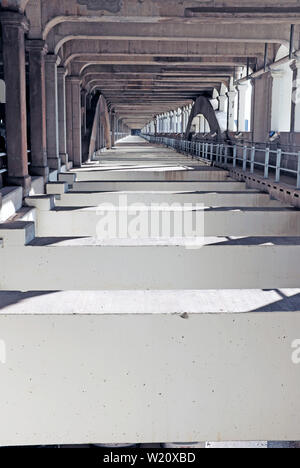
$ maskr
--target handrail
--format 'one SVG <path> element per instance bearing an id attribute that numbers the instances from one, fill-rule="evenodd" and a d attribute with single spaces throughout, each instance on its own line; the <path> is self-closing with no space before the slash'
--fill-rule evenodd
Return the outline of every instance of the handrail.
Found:
<path id="1" fill-rule="evenodd" d="M 185 153 L 190 154 L 198 159 L 203 159 L 209 161 L 217 166 L 231 166 L 234 168 L 240 165 L 244 172 L 248 170 L 253 174 L 256 169 L 263 170 L 264 178 L 269 178 L 270 170 L 274 171 L 275 177 L 275 182 L 280 183 L 283 172 L 296 178 L 295 188 L 300 190 L 300 150 L 296 152 L 285 151 L 281 148 L 275 149 L 271 149 L 268 145 L 264 148 L 260 148 L 253 144 L 249 146 L 241 143 L 226 143 L 216 142 L 206 139 L 199 141 L 193 141 L 142 134 L 141 136 L 151 143 L 163 144 L 174 149 Z M 283 161 L 285 156 L 290 157 L 295 157 L 295 169 L 283 166 Z M 259 161 L 258 156 L 261 156 Z"/>

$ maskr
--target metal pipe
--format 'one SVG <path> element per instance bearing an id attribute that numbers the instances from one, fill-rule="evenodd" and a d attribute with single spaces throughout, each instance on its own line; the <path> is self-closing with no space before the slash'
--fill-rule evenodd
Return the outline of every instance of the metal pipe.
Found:
<path id="1" fill-rule="evenodd" d="M 267 68 L 268 54 L 268 43 L 265 43 L 264 59 L 264 70 L 265 72 Z"/>
<path id="2" fill-rule="evenodd" d="M 300 50 L 298 50 L 293 53 L 292 54 L 292 58 L 289 57 L 289 55 L 284 57 L 281 59 L 269 65 L 265 71 L 264 68 L 263 68 L 245 77 L 235 81 L 234 84 L 235 86 L 239 84 L 255 78 L 257 78 L 267 73 L 273 69 L 279 66 L 287 63 L 297 57 L 298 56 L 296 55 L 300 53 Z"/>
<path id="3" fill-rule="evenodd" d="M 289 54 L 289 58 L 292 59 L 294 46 L 294 41 L 295 29 L 295 25 L 293 24 L 291 25 L 290 36 L 290 41 Z"/>

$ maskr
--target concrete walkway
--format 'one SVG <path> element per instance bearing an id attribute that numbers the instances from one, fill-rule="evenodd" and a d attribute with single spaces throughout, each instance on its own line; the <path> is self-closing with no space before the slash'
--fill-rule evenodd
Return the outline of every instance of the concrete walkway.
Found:
<path id="1" fill-rule="evenodd" d="M 130 137 L 118 142 L 114 149 L 100 154 L 81 168 L 59 176 L 59 182 L 47 184 L 47 195 L 28 197 L 27 204 L 10 223 L 0 225 L 2 244 L 0 251 L 0 350 L 6 349 L 5 358 L 10 365 L 1 365 L 0 415 L 8 424 L 0 429 L 2 444 L 101 443 L 151 443 L 211 440 L 299 440 L 300 432 L 298 423 L 300 372 L 293 360 L 293 344 L 297 343 L 300 327 L 300 212 L 256 190 L 249 190 L 244 183 L 231 180 L 226 170 L 211 168 L 168 149 L 150 145 L 138 137 Z"/>

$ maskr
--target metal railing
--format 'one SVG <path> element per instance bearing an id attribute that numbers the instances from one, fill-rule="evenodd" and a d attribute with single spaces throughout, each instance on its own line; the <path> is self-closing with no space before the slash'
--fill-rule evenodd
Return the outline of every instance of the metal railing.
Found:
<path id="1" fill-rule="evenodd" d="M 7 154 L 4 152 L 0 152 L 0 176 L 7 173 L 8 171 Z M 31 151 L 29 150 L 27 150 L 28 157 L 29 161 L 28 162 L 28 166 L 32 165 L 31 164 L 30 159 Z"/>
<path id="2" fill-rule="evenodd" d="M 241 167 L 243 171 L 248 171 L 253 174 L 256 169 L 262 171 L 264 178 L 268 180 L 270 173 L 274 173 L 275 182 L 280 183 L 284 174 L 295 178 L 295 187 L 300 190 L 300 151 L 293 152 L 284 150 L 282 148 L 274 149 L 267 145 L 263 148 L 261 144 L 256 144 L 248 145 L 236 143 L 222 143 L 209 140 L 198 141 L 194 141 L 149 135 L 140 135 L 151 143 L 162 144 L 172 148 L 180 152 L 188 154 L 198 159 L 203 159 L 221 167 L 230 166 L 234 168 Z"/>

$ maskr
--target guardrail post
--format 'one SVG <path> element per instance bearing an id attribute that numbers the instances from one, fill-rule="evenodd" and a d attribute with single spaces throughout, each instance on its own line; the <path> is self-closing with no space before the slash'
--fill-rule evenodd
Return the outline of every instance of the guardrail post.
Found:
<path id="1" fill-rule="evenodd" d="M 211 143 L 210 148 L 210 160 L 213 161 L 213 143 Z"/>
<path id="2" fill-rule="evenodd" d="M 243 153 L 243 171 L 246 171 L 247 167 L 247 158 L 248 150 L 247 146 L 244 146 Z"/>
<path id="3" fill-rule="evenodd" d="M 251 153 L 251 163 L 250 170 L 252 174 L 254 173 L 255 157 L 255 150 L 256 150 L 255 146 L 252 146 Z"/>
<path id="4" fill-rule="evenodd" d="M 280 149 L 277 150 L 276 167 L 276 173 L 275 182 L 280 182 L 281 168 L 281 164 L 282 150 Z"/>
<path id="5" fill-rule="evenodd" d="M 266 180 L 269 176 L 269 169 L 270 153 L 270 149 L 268 146 L 265 151 L 265 162 L 264 177 Z"/>
<path id="6" fill-rule="evenodd" d="M 234 145 L 233 150 L 233 167 L 235 168 L 237 164 L 237 147 L 238 146 Z"/>
<path id="7" fill-rule="evenodd" d="M 297 187 L 295 188 L 300 189 L 300 152 L 298 152 L 298 159 L 297 174 Z"/>
<path id="8" fill-rule="evenodd" d="M 225 152 L 224 159 L 225 164 L 227 165 L 228 161 L 228 147 L 226 144 L 225 148 Z"/>
<path id="9" fill-rule="evenodd" d="M 222 165 L 223 163 L 223 150 L 224 146 L 225 145 L 221 144 L 219 150 L 219 161 Z"/>
<path id="10" fill-rule="evenodd" d="M 216 146 L 216 162 L 219 163 L 219 154 L 220 146 L 218 143 Z"/>

